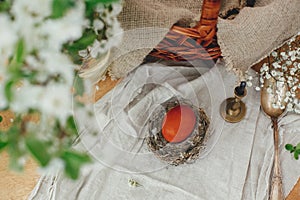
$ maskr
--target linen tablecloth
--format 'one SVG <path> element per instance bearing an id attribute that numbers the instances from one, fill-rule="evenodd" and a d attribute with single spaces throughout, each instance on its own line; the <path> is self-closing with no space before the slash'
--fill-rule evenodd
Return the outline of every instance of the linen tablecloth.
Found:
<path id="1" fill-rule="evenodd" d="M 133 71 L 117 86 L 94 105 L 95 117 L 91 120 L 87 120 L 75 113 L 80 128 L 81 140 L 74 148 L 90 152 L 94 159 L 94 163 L 83 168 L 79 179 L 74 181 L 64 177 L 61 173 L 42 176 L 29 199 L 71 199 L 89 199 L 106 200 L 121 199 L 166 200 L 170 199 L 177 200 L 191 199 L 206 200 L 249 200 L 264 200 L 268 198 L 269 180 L 272 166 L 273 140 L 271 121 L 260 109 L 260 94 L 252 88 L 248 88 L 248 95 L 243 99 L 247 107 L 247 114 L 243 121 L 233 124 L 225 122 L 219 114 L 219 106 L 225 98 L 233 96 L 233 89 L 238 83 L 236 77 L 224 71 L 224 62 L 219 62 L 211 70 L 205 69 L 206 73 L 198 73 L 204 69 L 200 67 L 166 66 L 157 63 L 142 65 Z M 211 121 L 206 150 L 200 154 L 200 158 L 193 163 L 176 166 L 169 166 L 149 151 L 144 138 L 148 133 L 147 120 L 156 107 L 173 96 L 188 99 L 193 105 L 203 108 Z M 284 194 L 287 195 L 299 177 L 298 164 L 284 148 L 285 143 L 295 143 L 300 140 L 300 118 L 296 115 L 290 114 L 280 119 L 280 126 L 281 144 L 280 148 L 283 173 Z M 129 180 L 137 181 L 141 186 L 133 187 L 128 184 Z"/>

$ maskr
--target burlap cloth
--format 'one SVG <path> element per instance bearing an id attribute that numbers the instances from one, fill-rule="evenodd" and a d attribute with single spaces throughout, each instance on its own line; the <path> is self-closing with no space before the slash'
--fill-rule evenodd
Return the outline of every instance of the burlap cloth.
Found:
<path id="1" fill-rule="evenodd" d="M 243 7 L 246 3 L 242 0 L 227 0 L 222 2 L 222 7 L 219 15 L 224 15 L 230 10 L 234 8 L 241 11 L 233 20 L 226 20 L 219 17 L 218 26 L 218 39 L 227 68 L 232 69 L 238 73 L 241 73 L 264 57 L 271 51 L 275 49 L 300 30 L 300 17 L 299 13 L 300 5 L 300 0 L 257 0 L 254 8 L 248 7 Z M 132 69 L 140 64 L 149 51 L 159 43 L 172 25 L 180 19 L 190 19 L 199 20 L 202 0 L 187 0 L 183 1 L 179 0 L 125 0 L 124 7 L 119 19 L 124 30 L 124 36 L 122 44 L 112 52 L 110 59 L 110 73 L 113 78 L 118 78 L 123 77 Z M 96 72 L 93 79 L 99 78 Z"/>

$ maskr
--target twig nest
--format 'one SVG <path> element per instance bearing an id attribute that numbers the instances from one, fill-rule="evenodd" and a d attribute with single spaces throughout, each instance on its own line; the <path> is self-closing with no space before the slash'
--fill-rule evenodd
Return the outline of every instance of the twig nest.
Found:
<path id="1" fill-rule="evenodd" d="M 197 108 L 184 100 L 182 100 L 173 98 L 161 104 L 161 105 L 153 114 L 148 122 L 149 124 L 149 134 L 146 139 L 149 148 L 158 158 L 167 162 L 172 165 L 177 165 L 185 163 L 191 163 L 199 157 L 201 150 L 205 148 L 205 139 L 207 135 L 206 133 L 209 126 L 209 120 L 205 113 L 201 108 Z"/>

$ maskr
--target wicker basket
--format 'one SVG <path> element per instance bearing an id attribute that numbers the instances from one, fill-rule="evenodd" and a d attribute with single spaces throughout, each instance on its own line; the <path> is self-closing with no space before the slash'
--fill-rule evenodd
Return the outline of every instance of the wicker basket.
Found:
<path id="1" fill-rule="evenodd" d="M 186 28 L 175 25 L 172 27 L 165 37 L 149 54 L 144 60 L 144 63 L 154 62 L 160 59 L 178 61 L 189 61 L 201 59 L 202 60 L 212 60 L 216 61 L 221 55 L 221 51 L 219 46 L 217 42 L 217 34 L 216 36 L 217 29 L 216 25 L 221 4 L 221 0 L 204 0 L 202 7 L 201 17 L 198 23 L 192 28 L 188 27 Z"/>

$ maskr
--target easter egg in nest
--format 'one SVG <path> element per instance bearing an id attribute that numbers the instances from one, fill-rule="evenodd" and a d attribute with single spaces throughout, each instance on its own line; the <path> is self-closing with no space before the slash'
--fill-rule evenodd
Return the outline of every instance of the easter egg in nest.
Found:
<path id="1" fill-rule="evenodd" d="M 193 110 L 190 106 L 184 105 L 178 105 L 167 112 L 163 120 L 162 130 L 162 134 L 165 139 L 169 142 L 177 143 L 180 142 L 184 141 L 192 132 L 195 127 L 196 121 L 196 116 Z"/>
<path id="2" fill-rule="evenodd" d="M 155 156 L 171 165 L 177 165 L 185 163 L 191 163 L 198 158 L 200 153 L 205 147 L 205 142 L 207 138 L 207 132 L 210 122 L 203 109 L 195 107 L 191 103 L 179 98 L 174 97 L 161 104 L 152 114 L 148 122 L 148 136 L 146 137 L 146 141 L 149 148 L 155 155 Z"/>

